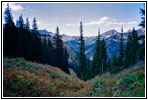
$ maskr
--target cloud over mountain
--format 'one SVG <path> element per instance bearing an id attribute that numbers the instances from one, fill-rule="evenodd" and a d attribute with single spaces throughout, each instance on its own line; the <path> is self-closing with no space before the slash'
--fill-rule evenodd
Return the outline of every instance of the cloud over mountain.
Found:
<path id="1" fill-rule="evenodd" d="M 9 7 L 10 6 L 12 11 L 17 11 L 24 10 L 23 6 L 21 4 L 15 3 L 9 3 Z M 6 9 L 7 5 L 7 3 L 3 3 L 2 6 L 2 10 L 4 11 Z"/>

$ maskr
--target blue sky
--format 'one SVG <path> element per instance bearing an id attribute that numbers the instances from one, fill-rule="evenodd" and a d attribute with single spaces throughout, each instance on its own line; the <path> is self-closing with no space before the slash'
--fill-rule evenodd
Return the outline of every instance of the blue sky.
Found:
<path id="1" fill-rule="evenodd" d="M 142 3 L 10 3 L 10 7 L 11 7 L 14 20 L 15 22 L 19 17 L 22 13 L 24 20 L 28 17 L 30 21 L 31 24 L 34 16 L 35 17 L 37 18 L 38 24 L 39 29 L 45 29 L 52 32 L 55 32 L 56 27 L 58 26 L 61 34 L 65 34 L 73 36 L 77 36 L 80 34 L 79 31 L 79 24 L 81 20 L 83 23 L 84 36 L 96 36 L 97 34 L 98 29 L 100 26 L 101 33 L 114 29 L 120 32 L 120 29 L 123 24 L 124 30 L 125 31 L 126 31 L 135 27 L 136 29 L 141 28 L 137 26 L 141 20 L 141 18 L 139 12 L 140 12 L 139 8 L 143 8 L 144 4 Z M 5 9 L 6 5 L 4 2 L 3 6 L 3 10 Z"/>

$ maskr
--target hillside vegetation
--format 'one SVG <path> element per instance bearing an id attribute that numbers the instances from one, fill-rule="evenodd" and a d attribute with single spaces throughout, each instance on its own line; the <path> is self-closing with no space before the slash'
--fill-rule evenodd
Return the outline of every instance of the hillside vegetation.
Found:
<path id="1" fill-rule="evenodd" d="M 106 73 L 100 76 L 98 76 L 86 82 L 83 81 L 77 78 L 73 78 L 58 68 L 47 65 L 40 64 L 27 61 L 22 58 L 15 58 L 11 59 L 7 58 L 4 58 L 3 65 L 3 96 L 6 97 L 89 97 L 93 96 L 98 97 L 144 97 L 145 95 L 145 75 L 144 62 L 142 62 L 122 71 L 117 74 L 114 74 Z"/>

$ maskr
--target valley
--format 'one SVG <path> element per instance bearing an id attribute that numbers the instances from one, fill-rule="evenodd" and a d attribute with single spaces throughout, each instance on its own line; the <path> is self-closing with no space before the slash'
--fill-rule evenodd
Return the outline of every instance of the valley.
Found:
<path id="1" fill-rule="evenodd" d="M 46 97 L 50 98 L 54 97 L 64 97 L 64 99 L 68 97 L 77 97 L 85 99 L 85 97 L 90 98 L 116 97 L 116 99 L 126 97 L 130 98 L 137 97 L 142 99 L 147 97 L 147 80 L 146 73 L 147 67 L 146 63 L 147 57 L 146 53 L 147 47 L 144 47 L 147 45 L 146 34 L 147 28 L 145 25 L 145 4 L 142 2 L 127 3 L 129 2 L 121 3 L 98 3 L 87 3 L 70 3 L 66 1 L 63 3 L 46 2 L 42 3 L 36 2 L 32 3 L 14 2 L 1 2 L 3 15 L 2 24 L 2 53 L 1 68 L 2 82 L 1 86 L 2 98 L 17 97 L 21 99 L 23 97 Z"/>
<path id="2" fill-rule="evenodd" d="M 119 52 L 117 52 L 119 47 L 120 38 L 120 34 L 122 33 L 115 31 L 117 30 L 110 30 L 101 34 L 101 39 L 105 39 L 106 44 L 107 48 L 107 52 L 110 59 L 111 58 L 116 54 L 117 56 Z M 85 53 L 88 59 L 89 58 L 91 60 L 93 60 L 93 56 L 96 44 L 96 36 L 87 36 L 85 37 L 84 35 L 85 45 L 85 51 L 86 49 Z M 79 36 L 70 36 L 62 34 L 61 37 L 62 35 L 62 39 L 65 45 L 69 46 L 75 53 L 79 53 L 78 40 L 79 42 Z M 51 32 L 49 32 L 46 30 L 41 30 L 39 31 L 41 35 L 49 37 L 47 36 L 49 36 L 53 37 L 55 33 Z M 138 36 L 145 35 L 145 30 L 146 29 L 142 28 L 135 31 L 137 31 L 137 34 Z M 131 34 L 129 33 L 133 31 L 126 31 L 128 32 L 124 32 L 123 35 L 124 41 L 124 45 L 126 44 L 127 40 L 128 34 Z"/>
<path id="3" fill-rule="evenodd" d="M 69 56 L 68 61 L 71 69 L 72 69 L 77 73 L 78 73 L 79 59 L 78 61 L 79 47 L 78 43 L 79 41 L 79 36 L 70 36 L 63 34 L 61 34 L 63 42 L 64 42 L 64 44 L 67 48 Z M 118 55 L 119 53 L 118 48 L 119 50 L 120 34 L 122 33 L 115 31 L 117 30 L 111 30 L 106 32 L 105 32 L 101 34 L 101 40 L 104 39 L 105 39 L 106 44 L 107 48 L 107 51 L 108 57 L 112 59 L 112 58 L 114 55 Z M 93 57 L 96 45 L 96 36 L 86 36 L 85 38 L 84 36 L 85 44 L 85 52 L 87 59 L 89 59 L 91 62 L 93 59 Z M 41 36 L 43 37 L 50 38 L 53 42 L 53 38 L 55 34 L 56 33 L 50 32 L 49 32 L 46 30 L 39 30 Z M 128 31 L 123 33 L 124 47 L 126 46 L 127 38 L 131 31 Z M 136 30 L 138 36 L 145 35 L 145 29 L 143 28 Z"/>

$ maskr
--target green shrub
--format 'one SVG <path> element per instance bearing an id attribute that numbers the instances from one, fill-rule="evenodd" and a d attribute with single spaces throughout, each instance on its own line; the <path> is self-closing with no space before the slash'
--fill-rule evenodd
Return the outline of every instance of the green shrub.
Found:
<path id="1" fill-rule="evenodd" d="M 97 79 L 93 86 L 93 88 L 98 88 L 99 81 Z"/>
<path id="2" fill-rule="evenodd" d="M 128 76 L 124 78 L 123 78 L 121 82 L 119 84 L 119 88 L 123 89 L 133 86 L 131 87 L 135 86 L 134 83 L 135 82 L 137 81 L 136 77 L 132 76 Z"/>
<path id="3" fill-rule="evenodd" d="M 55 73 L 51 73 L 50 75 L 51 75 L 53 79 L 57 79 L 55 78 L 57 77 Z"/>
<path id="4" fill-rule="evenodd" d="M 36 71 L 36 75 L 39 76 L 40 76 L 41 72 L 40 71 Z"/>
<path id="5" fill-rule="evenodd" d="M 77 89 L 81 89 L 81 84 L 77 83 L 78 84 L 74 84 L 74 88 Z"/>

